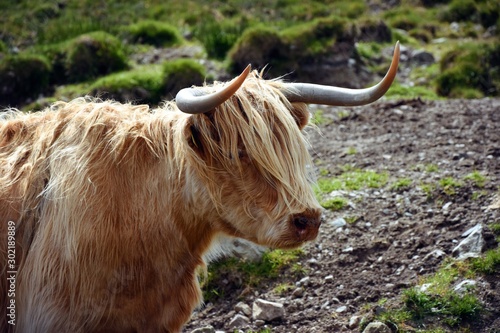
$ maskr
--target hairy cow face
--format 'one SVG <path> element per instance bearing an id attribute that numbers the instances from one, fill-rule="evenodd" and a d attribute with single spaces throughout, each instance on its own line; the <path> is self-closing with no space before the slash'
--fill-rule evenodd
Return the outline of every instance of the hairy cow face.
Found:
<path id="1" fill-rule="evenodd" d="M 195 172 L 205 185 L 218 214 L 218 221 L 211 221 L 215 226 L 229 234 L 246 238 L 257 243 L 273 247 L 290 248 L 314 239 L 317 235 L 321 218 L 321 211 L 311 187 L 314 178 L 312 174 L 312 163 L 307 149 L 308 143 L 302 131 L 310 119 L 305 103 L 290 104 L 282 95 L 277 82 L 265 81 L 253 75 L 233 97 L 217 109 L 207 113 L 191 116 L 188 126 L 186 137 L 191 148 L 196 153 L 198 166 Z"/>

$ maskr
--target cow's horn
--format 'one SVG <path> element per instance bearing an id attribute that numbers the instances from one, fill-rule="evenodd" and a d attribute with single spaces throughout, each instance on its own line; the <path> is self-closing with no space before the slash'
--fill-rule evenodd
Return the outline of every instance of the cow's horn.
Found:
<path id="1" fill-rule="evenodd" d="M 216 92 L 209 94 L 198 88 L 186 88 L 179 91 L 176 96 L 176 104 L 180 110 L 186 113 L 193 114 L 204 113 L 212 110 L 223 103 L 233 95 L 238 90 L 245 80 L 251 70 L 251 65 L 248 65 L 243 72 L 224 88 Z"/>
<path id="2" fill-rule="evenodd" d="M 286 85 L 291 89 L 285 92 L 285 95 L 290 102 L 299 102 L 337 106 L 351 106 L 364 105 L 372 102 L 383 96 L 387 91 L 391 85 L 396 75 L 398 67 L 400 52 L 399 41 L 395 46 L 393 57 L 390 67 L 386 75 L 379 83 L 372 87 L 363 89 L 351 89 L 304 83 L 290 83 Z"/>

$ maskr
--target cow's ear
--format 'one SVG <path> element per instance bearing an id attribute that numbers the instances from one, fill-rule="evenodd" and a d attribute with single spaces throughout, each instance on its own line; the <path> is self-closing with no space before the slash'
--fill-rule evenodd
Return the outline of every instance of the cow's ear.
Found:
<path id="1" fill-rule="evenodd" d="M 203 138 L 199 129 L 199 127 L 195 119 L 196 115 L 191 115 L 188 119 L 184 128 L 184 136 L 189 146 L 202 157 L 205 155 L 205 151 L 203 143 Z"/>
<path id="2" fill-rule="evenodd" d="M 306 104 L 302 103 L 292 103 L 292 106 L 291 113 L 297 123 L 298 127 L 302 130 L 308 123 L 310 119 L 310 114 Z"/>

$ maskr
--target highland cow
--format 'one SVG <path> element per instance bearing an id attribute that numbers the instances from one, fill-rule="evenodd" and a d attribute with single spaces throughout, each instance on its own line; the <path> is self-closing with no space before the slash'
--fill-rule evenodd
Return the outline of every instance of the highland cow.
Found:
<path id="1" fill-rule="evenodd" d="M 376 100 L 387 91 L 397 72 L 399 50 L 398 44 L 387 76 L 373 88 L 355 90 L 262 79 L 258 73 L 248 68 L 232 82 L 181 90 L 174 101 L 152 111 L 146 106 L 80 98 L 68 103 L 58 102 L 38 113 L 6 112 L 0 121 L 0 267 L 0 332 L 179 332 L 202 299 L 196 273 L 204 264 L 204 255 L 219 235 L 239 237 L 274 248 L 294 248 L 316 238 L 321 222 L 321 209 L 312 190 L 311 160 L 306 139 L 302 131 L 310 119 L 306 103 L 337 105 L 362 105 Z"/>

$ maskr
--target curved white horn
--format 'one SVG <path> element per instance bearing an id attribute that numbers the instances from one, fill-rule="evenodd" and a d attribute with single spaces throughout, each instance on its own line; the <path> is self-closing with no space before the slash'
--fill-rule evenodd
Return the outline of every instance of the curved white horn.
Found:
<path id="1" fill-rule="evenodd" d="M 286 85 L 291 89 L 284 92 L 285 95 L 290 102 L 299 102 L 328 105 L 337 106 L 355 106 L 368 104 L 378 99 L 384 95 L 390 87 L 396 76 L 399 62 L 400 52 L 399 40 L 395 46 L 394 52 L 391 64 L 389 69 L 385 76 L 379 83 L 372 87 L 363 89 L 352 89 L 305 83 L 290 83 Z"/>
<path id="2" fill-rule="evenodd" d="M 224 88 L 216 92 L 209 94 L 198 88 L 185 88 L 179 91 L 176 96 L 176 104 L 180 110 L 186 113 L 193 114 L 204 113 L 212 110 L 223 103 L 233 95 L 238 90 L 245 80 L 251 70 L 251 65 L 248 65 L 243 72 Z"/>

